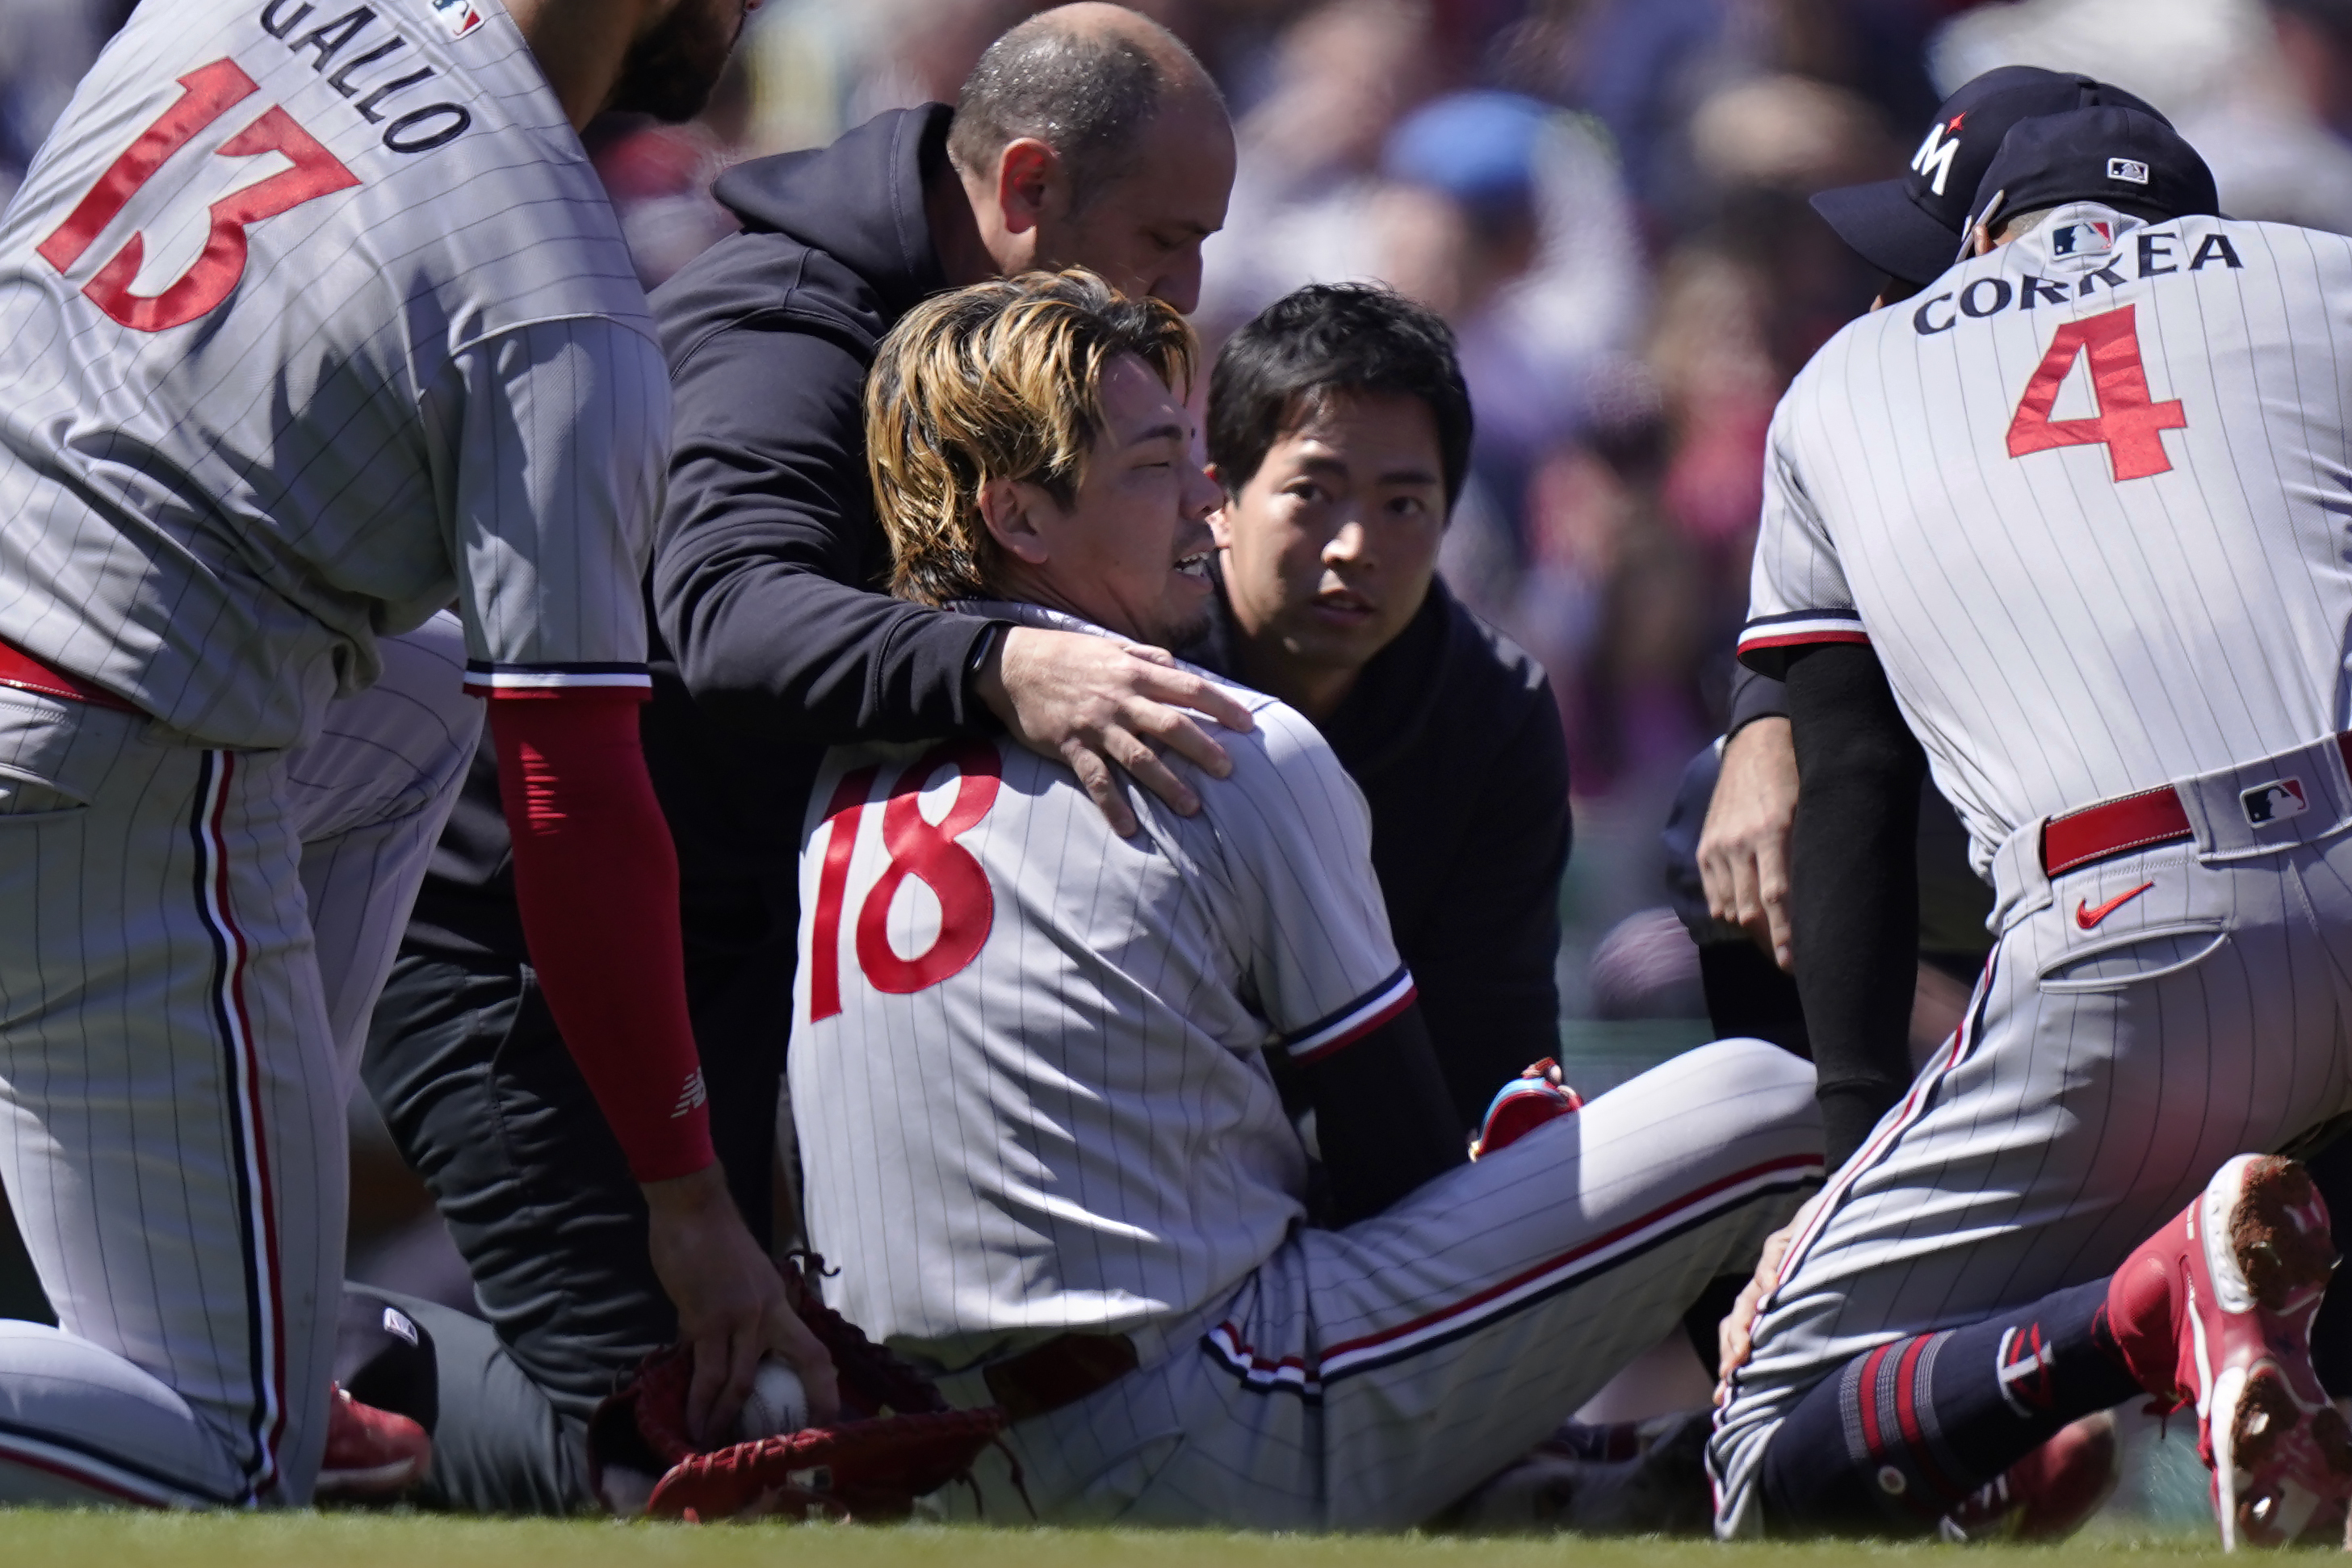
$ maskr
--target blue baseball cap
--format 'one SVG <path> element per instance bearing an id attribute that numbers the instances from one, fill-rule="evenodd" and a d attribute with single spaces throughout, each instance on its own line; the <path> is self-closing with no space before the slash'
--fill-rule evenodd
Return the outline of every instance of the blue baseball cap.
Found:
<path id="1" fill-rule="evenodd" d="M 2218 215 L 2215 178 L 2200 153 L 2158 117 L 2120 107 L 2102 107 L 2023 120 L 2009 130 L 1972 198 L 1979 221 L 2088 200 L 2156 222 L 2188 215 Z"/>
<path id="2" fill-rule="evenodd" d="M 1960 87 L 1940 107 L 1936 120 L 1902 178 L 1827 190 L 1813 195 L 1811 204 L 1852 248 L 1893 277 L 1919 286 L 1941 275 L 1951 264 L 1970 217 L 1982 178 L 2011 129 L 2024 120 L 2101 106 L 2121 106 L 2164 122 L 2164 117 L 2138 97 L 2087 76 L 2013 65 L 1986 72 Z"/>
<path id="3" fill-rule="evenodd" d="M 1438 190 L 1471 207 L 1493 211 L 1531 200 L 1543 129 L 1554 111 L 1541 101 L 1517 94 L 1496 91 L 1473 91 L 1445 96 L 1416 110 L 1392 131 L 1383 149 L 1382 170 L 1390 178 Z"/>

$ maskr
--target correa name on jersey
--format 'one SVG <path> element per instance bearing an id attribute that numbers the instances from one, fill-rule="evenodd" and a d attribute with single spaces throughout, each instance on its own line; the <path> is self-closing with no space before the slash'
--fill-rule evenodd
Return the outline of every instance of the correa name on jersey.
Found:
<path id="1" fill-rule="evenodd" d="M 1920 303 L 1910 316 L 1915 331 L 1923 336 L 1951 331 L 1963 318 L 1979 320 L 2011 310 L 2032 310 L 2039 304 L 2056 305 L 2091 297 L 2101 285 L 2113 291 L 2130 282 L 2183 270 L 2182 236 L 2142 231 L 2136 237 L 2136 273 L 2127 278 L 2116 270 L 2122 257 L 2084 272 L 2079 279 L 2043 278 L 2027 274 L 2013 284 L 2006 278 L 1980 277 L 1957 289 L 1937 293 Z M 2053 234 L 2053 255 L 2095 257 L 2114 246 L 2113 225 L 2089 222 L 2065 226 Z M 2192 273 L 2216 264 L 2236 270 L 2244 266 L 2227 235 L 2206 235 L 2185 261 L 2185 269 Z"/>
<path id="2" fill-rule="evenodd" d="M 404 71 L 416 49 L 398 26 L 369 6 L 359 6 L 305 28 L 316 8 L 310 0 L 267 0 L 260 12 L 260 26 L 299 56 L 310 54 L 313 68 L 371 124 L 384 124 L 382 142 L 391 152 L 415 155 L 449 143 L 470 127 L 473 116 L 464 105 L 447 101 L 428 102 L 388 119 L 390 100 L 419 89 L 440 74 L 429 65 Z M 428 12 L 455 39 L 466 37 L 481 25 L 480 12 L 467 0 L 411 0 L 417 8 Z"/>

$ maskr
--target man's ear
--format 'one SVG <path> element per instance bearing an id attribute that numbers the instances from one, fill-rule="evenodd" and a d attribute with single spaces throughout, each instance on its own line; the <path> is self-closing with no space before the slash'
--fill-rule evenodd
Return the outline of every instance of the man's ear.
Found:
<path id="1" fill-rule="evenodd" d="M 1046 541 L 1037 525 L 1039 510 L 1051 500 L 1041 487 L 1022 481 L 992 478 L 983 483 L 976 499 L 982 521 L 996 544 L 1015 559 L 1030 566 L 1044 566 L 1051 554 Z"/>
<path id="2" fill-rule="evenodd" d="M 1016 236 L 1034 231 L 1043 220 L 1056 215 L 1063 203 L 1064 171 L 1058 154 L 1046 143 L 1034 138 L 1022 137 L 1009 142 L 999 155 L 995 195 L 1004 232 Z"/>
<path id="3" fill-rule="evenodd" d="M 1227 521 L 1227 510 L 1234 503 L 1234 499 L 1220 479 L 1217 465 L 1211 463 L 1204 466 L 1203 471 L 1212 481 L 1218 483 L 1222 500 L 1216 510 L 1211 512 L 1207 520 L 1211 528 L 1214 545 L 1220 550 L 1229 550 L 1232 544 L 1231 536 Z"/>

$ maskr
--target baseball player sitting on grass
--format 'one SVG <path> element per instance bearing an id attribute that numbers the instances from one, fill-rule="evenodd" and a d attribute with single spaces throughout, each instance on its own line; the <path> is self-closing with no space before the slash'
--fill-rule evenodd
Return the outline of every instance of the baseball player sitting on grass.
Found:
<path id="1" fill-rule="evenodd" d="M 700 107 L 742 22 L 742 0 L 515 0 L 504 6 L 436 0 L 343 12 L 298 0 L 147 0 L 85 80 L 0 223 L 0 1174 L 61 1327 L 0 1323 L 0 1500 L 126 1501 L 162 1506 L 303 1504 L 319 1491 L 403 1484 L 425 1465 L 421 1430 L 336 1396 L 329 1382 L 346 1221 L 344 1115 L 366 1019 L 491 697 L 524 919 L 549 998 L 646 1194 L 656 1268 L 715 1392 L 739 1400 L 763 1350 L 796 1363 L 822 1415 L 835 1405 L 830 1366 L 718 1180 L 682 991 L 676 868 L 637 743 L 646 636 L 638 588 L 668 441 L 667 373 L 617 224 L 576 133 L 608 105 L 684 118 Z"/>
<path id="2" fill-rule="evenodd" d="M 2352 363 L 2334 344 L 2352 321 L 2352 240 L 2216 216 L 2212 178 L 2192 149 L 2154 118 L 2113 106 L 2024 120 L 2010 130 L 1978 190 L 1969 258 L 1907 301 L 1847 326 L 1799 375 L 1775 417 L 1744 659 L 1787 679 L 1801 784 L 1794 842 L 1797 975 L 1812 1033 L 1901 1037 L 1912 988 L 1915 811 L 1923 759 L 1971 831 L 1976 864 L 1995 884 L 1997 943 L 1961 1029 L 1832 1179 L 1766 1272 L 1750 1351 L 1736 1318 L 1712 1458 L 1721 1531 L 1969 1529 L 1972 1491 L 2068 1421 L 2146 1391 L 2194 1406 L 2225 1542 L 2341 1531 L 2352 1445 L 2310 1367 L 2307 1329 L 2333 1261 L 2324 1208 L 2295 1165 L 2240 1152 L 2286 1149 L 2352 1107 L 2342 1016 L 2352 996 L 2352 785 L 2346 770 L 2352 577 L 2342 534 L 2352 462 Z"/>
<path id="3" fill-rule="evenodd" d="M 828 1302 L 896 1350 L 939 1372 L 956 1404 L 1003 1405 L 1028 1498 L 1041 1517 L 1308 1529 L 1415 1524 L 1528 1449 L 1777 1224 L 1820 1170 L 1811 1069 L 1771 1046 L 1733 1041 L 1688 1055 L 1469 1165 L 1370 869 L 1363 801 L 1312 725 L 1276 700 L 1235 689 L 1256 729 L 1225 736 L 1232 776 L 1198 782 L 1200 815 L 1181 817 L 1129 784 L 1140 834 L 1118 836 L 1068 769 L 1004 739 L 838 747 L 826 757 L 804 839 L 792 1085 Z M 1161 647 L 1189 641 L 1205 616 L 1217 488 L 1190 458 L 1192 338 L 1174 311 L 1075 271 L 978 285 L 920 305 L 887 339 L 868 390 L 868 446 L 899 595 Z M 1302 1068 L 1344 1229 L 1302 1226 L 1304 1155 L 1265 1066 L 1275 1050 Z M 980 1490 L 990 1517 L 1027 1517 L 1008 1469 L 983 1463 Z"/>

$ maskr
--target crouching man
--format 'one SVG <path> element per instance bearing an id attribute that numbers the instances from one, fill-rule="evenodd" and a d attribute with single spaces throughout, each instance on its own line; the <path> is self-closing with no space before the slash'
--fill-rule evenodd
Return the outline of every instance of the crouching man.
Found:
<path id="1" fill-rule="evenodd" d="M 1286 705 L 1236 688 L 1257 728 L 1223 737 L 1233 774 L 1195 780 L 1203 810 L 1183 818 L 1129 786 L 1143 833 L 1118 837 L 1071 773 L 1005 739 L 835 748 L 820 776 L 803 840 L 792 1086 L 828 1303 L 941 1377 L 956 1403 L 1003 1405 L 1029 1500 L 1042 1518 L 1305 1529 L 1407 1527 L 1429 1517 L 1541 1438 L 1783 1220 L 1822 1168 L 1811 1068 L 1771 1046 L 1731 1041 L 1681 1058 L 1470 1165 L 1371 866 L 1365 803 L 1315 727 Z M 1076 272 L 982 284 L 919 306 L 886 341 L 868 388 L 868 445 L 899 595 L 1026 624 L 1171 647 L 1194 637 L 1208 609 L 1214 485 L 1191 457 L 1192 335 L 1177 313 Z M 1301 1066 L 1341 1229 L 1303 1226 L 1304 1152 L 1268 1074 L 1274 1052 Z M 982 1471 L 980 1500 L 991 1518 L 1028 1518 L 1004 1468 Z"/>

